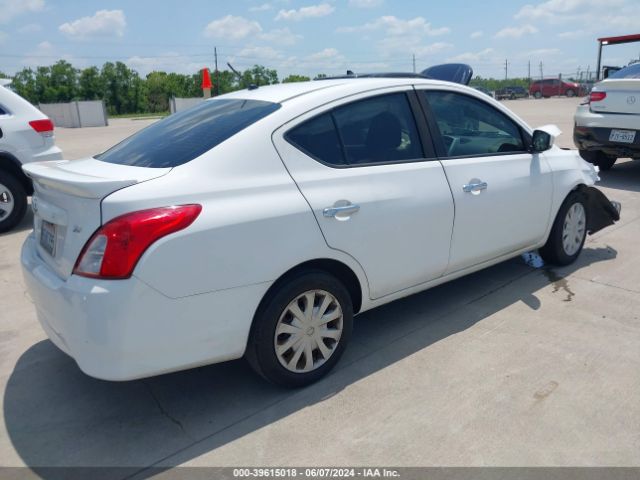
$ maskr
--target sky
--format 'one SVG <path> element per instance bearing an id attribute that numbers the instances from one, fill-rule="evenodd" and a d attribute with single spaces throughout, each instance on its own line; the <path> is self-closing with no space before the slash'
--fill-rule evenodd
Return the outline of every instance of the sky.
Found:
<path id="1" fill-rule="evenodd" d="M 472 1 L 452 0 L 434 2 L 406 0 L 233 0 L 153 0 L 0 0 L 0 71 L 11 75 L 22 68 L 51 64 L 62 58 L 79 68 L 121 60 L 144 76 L 154 70 L 192 73 L 204 67 L 214 68 L 214 46 L 218 52 L 218 66 L 223 69 L 228 61 L 238 70 L 258 64 L 278 70 L 280 78 L 290 74 L 340 74 L 350 69 L 356 72 L 394 71 L 412 71 L 414 54 L 417 71 L 438 63 L 461 62 L 470 64 L 478 76 L 498 78 L 527 77 L 530 65 L 532 77 L 570 75 L 596 67 L 597 37 L 640 33 L 640 0 L 549 0 L 545 1 L 495 0 Z M 604 65 L 623 65 L 640 56 L 640 43 L 604 48 Z"/>

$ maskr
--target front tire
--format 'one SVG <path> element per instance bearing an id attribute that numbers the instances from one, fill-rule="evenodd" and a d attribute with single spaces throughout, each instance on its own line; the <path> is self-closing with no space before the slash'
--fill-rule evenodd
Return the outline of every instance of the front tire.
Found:
<path id="1" fill-rule="evenodd" d="M 618 158 L 609 156 L 605 154 L 601 151 L 589 150 L 580 150 L 579 153 L 582 158 L 588 162 L 599 167 L 601 170 L 606 171 L 611 169 L 616 162 Z"/>
<path id="2" fill-rule="evenodd" d="M 583 248 L 587 232 L 587 204 L 585 196 L 581 193 L 577 191 L 573 191 L 567 197 L 560 208 L 553 225 L 548 239 L 546 243 L 539 251 L 542 258 L 548 263 L 562 266 L 570 264 L 576 260 Z"/>
<path id="3" fill-rule="evenodd" d="M 541 99 L 542 97 L 542 93 L 540 91 L 536 91 L 534 94 L 534 98 L 537 99 Z"/>
<path id="4" fill-rule="evenodd" d="M 27 195 L 21 183 L 12 175 L 4 171 L 0 171 L 0 233 L 7 232 L 17 225 L 23 218 L 26 212 L 27 206 Z"/>
<path id="5" fill-rule="evenodd" d="M 334 277 L 322 271 L 313 270 L 300 273 L 277 288 L 260 308 L 256 315 L 247 347 L 246 358 L 254 370 L 264 378 L 277 385 L 293 388 L 305 386 L 317 381 L 329 372 L 339 360 L 350 338 L 353 325 L 353 308 L 350 295 L 342 283 Z"/>
<path id="6" fill-rule="evenodd" d="M 571 89 L 568 89 L 566 92 L 566 96 L 570 98 L 575 96 L 575 91 Z"/>

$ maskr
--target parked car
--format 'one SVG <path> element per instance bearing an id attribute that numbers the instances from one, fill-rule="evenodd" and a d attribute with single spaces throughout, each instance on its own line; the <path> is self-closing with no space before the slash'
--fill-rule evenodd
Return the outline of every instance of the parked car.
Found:
<path id="1" fill-rule="evenodd" d="M 578 83 L 561 81 L 558 78 L 553 79 L 537 80 L 532 83 L 529 89 L 529 94 L 537 99 L 544 97 L 547 98 L 553 96 L 562 96 L 573 97 L 577 95 L 581 95 L 584 93 L 582 88 Z"/>
<path id="2" fill-rule="evenodd" d="M 487 89 L 481 86 L 473 86 L 473 88 L 480 92 L 481 92 L 488 96 L 493 98 L 494 96 L 494 94 L 490 91 Z"/>
<path id="3" fill-rule="evenodd" d="M 54 143 L 54 126 L 51 120 L 27 101 L 6 87 L 9 82 L 5 80 L 0 86 L 0 233 L 10 230 L 21 221 L 26 212 L 28 203 L 27 198 L 32 192 L 31 182 L 21 169 L 22 165 L 37 161 L 62 159 L 61 151 Z"/>
<path id="4" fill-rule="evenodd" d="M 595 85 L 590 94 L 586 103 L 578 107 L 574 119 L 574 142 L 583 158 L 596 165 L 603 170 L 608 170 L 613 166 L 618 158 L 627 157 L 635 159 L 640 158 L 640 63 L 636 63 L 614 73 L 606 79 Z"/>
<path id="5" fill-rule="evenodd" d="M 34 183 L 34 230 L 24 243 L 21 259 L 26 283 L 42 326 L 54 344 L 74 358 L 84 372 L 99 379 L 126 380 L 245 357 L 257 372 L 277 385 L 302 386 L 319 379 L 335 366 L 350 339 L 354 315 L 538 248 L 545 261 L 565 265 L 576 260 L 587 235 L 617 220 L 617 210 L 593 185 L 598 178 L 596 170 L 576 153 L 552 146 L 557 129 L 533 130 L 498 102 L 467 86 L 425 79 L 377 77 L 317 81 L 260 87 L 226 94 L 159 121 L 95 157 L 77 161 L 30 164 L 23 167 Z"/>
<path id="6" fill-rule="evenodd" d="M 514 100 L 520 98 L 528 98 L 529 96 L 528 91 L 524 87 L 518 86 L 509 86 L 495 91 L 495 98 L 499 100 L 505 99 L 509 99 Z"/>

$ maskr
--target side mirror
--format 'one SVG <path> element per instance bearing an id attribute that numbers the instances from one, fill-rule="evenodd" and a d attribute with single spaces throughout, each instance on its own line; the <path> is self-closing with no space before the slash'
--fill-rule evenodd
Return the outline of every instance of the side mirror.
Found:
<path id="1" fill-rule="evenodd" d="M 533 153 L 538 153 L 543 152 L 548 150 L 552 147 L 553 141 L 552 136 L 548 133 L 544 131 L 540 130 L 536 130 L 533 132 L 530 150 Z"/>

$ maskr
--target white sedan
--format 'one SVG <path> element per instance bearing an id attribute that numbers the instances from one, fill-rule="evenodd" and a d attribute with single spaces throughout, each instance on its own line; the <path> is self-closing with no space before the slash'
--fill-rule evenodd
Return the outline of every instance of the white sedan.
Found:
<path id="1" fill-rule="evenodd" d="M 618 210 L 594 187 L 598 171 L 573 152 L 553 146 L 554 127 L 534 131 L 505 107 L 476 90 L 458 84 L 415 78 L 348 78 L 254 88 L 218 97 L 162 120 L 95 157 L 79 161 L 48 162 L 24 166 L 34 185 L 34 229 L 21 250 L 24 275 L 41 324 L 53 343 L 73 357 L 84 372 L 100 379 L 127 380 L 244 357 L 262 376 L 280 385 L 301 386 L 319 379 L 337 363 L 350 338 L 354 315 L 538 248 L 546 261 L 566 265 L 577 258 L 587 235 L 618 220 Z"/>

